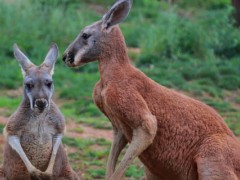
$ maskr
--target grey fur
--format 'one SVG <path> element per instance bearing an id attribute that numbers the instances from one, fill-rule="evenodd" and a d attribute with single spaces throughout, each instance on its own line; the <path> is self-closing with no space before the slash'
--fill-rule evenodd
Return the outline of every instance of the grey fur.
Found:
<path id="1" fill-rule="evenodd" d="M 4 161 L 2 170 L 3 174 L 0 175 L 0 179 L 22 179 L 26 180 L 35 179 L 47 179 L 56 180 L 60 179 L 77 180 L 79 178 L 69 165 L 66 153 L 62 144 L 61 141 L 65 128 L 65 121 L 63 116 L 57 106 L 51 99 L 53 92 L 53 85 L 47 87 L 46 82 L 52 81 L 52 76 L 49 71 L 52 69 L 57 58 L 58 51 L 56 45 L 53 45 L 50 49 L 42 65 L 33 67 L 31 62 L 19 49 L 16 44 L 14 46 L 14 52 L 15 56 L 22 66 L 27 72 L 24 78 L 24 88 L 23 99 L 17 110 L 15 112 L 9 119 L 4 129 L 4 133 L 6 141 L 4 155 Z M 27 83 L 32 83 L 33 87 L 28 90 Z M 39 107 L 38 103 L 47 103 L 48 105 Z"/>
<path id="2" fill-rule="evenodd" d="M 42 62 L 42 66 L 44 66 L 48 67 L 51 74 L 52 76 L 53 72 L 55 63 L 57 61 L 58 55 L 58 48 L 56 44 L 54 43 L 53 43 L 50 48 L 49 51 L 46 56 L 43 63 Z"/>
<path id="3" fill-rule="evenodd" d="M 15 45 L 14 43 L 13 49 L 14 47 L 14 55 L 17 60 L 19 63 L 22 69 L 24 76 L 25 74 L 26 72 L 27 74 L 28 69 L 31 67 L 35 66 L 27 57 L 19 48 L 16 43 Z"/>

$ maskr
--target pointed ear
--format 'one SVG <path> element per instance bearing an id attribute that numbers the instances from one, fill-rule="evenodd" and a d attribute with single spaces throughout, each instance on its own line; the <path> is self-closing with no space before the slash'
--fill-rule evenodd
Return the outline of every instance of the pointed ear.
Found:
<path id="1" fill-rule="evenodd" d="M 102 19 L 103 27 L 105 29 L 110 29 L 115 25 L 119 24 L 120 23 L 126 18 L 130 11 L 132 5 L 132 1 L 130 0 L 117 0 L 115 3 L 108 12 L 104 15 Z"/>
<path id="2" fill-rule="evenodd" d="M 45 58 L 43 64 L 42 62 L 42 66 L 44 66 L 48 68 L 51 74 L 51 76 L 54 72 L 54 67 L 56 60 L 57 62 L 58 54 L 58 49 L 57 44 L 53 43 L 50 48 Z"/>
<path id="3" fill-rule="evenodd" d="M 28 71 L 29 68 L 35 66 L 27 57 L 18 47 L 17 44 L 14 44 L 13 48 L 14 50 L 14 55 L 17 60 L 19 63 L 22 69 L 22 72 L 24 76 L 25 76 Z"/>

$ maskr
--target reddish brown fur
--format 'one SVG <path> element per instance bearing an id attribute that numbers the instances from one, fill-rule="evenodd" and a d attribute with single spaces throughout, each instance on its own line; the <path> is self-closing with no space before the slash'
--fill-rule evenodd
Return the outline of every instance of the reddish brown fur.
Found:
<path id="1" fill-rule="evenodd" d="M 200 179 L 216 179 L 227 180 L 240 179 L 240 145 L 237 139 L 225 123 L 221 116 L 212 108 L 198 101 L 162 86 L 153 81 L 136 68 L 131 65 L 127 54 L 125 42 L 119 27 L 114 27 L 111 33 L 107 34 L 102 43 L 101 52 L 101 56 L 99 60 L 100 81 L 96 84 L 93 96 L 96 104 L 99 108 L 110 120 L 113 125 L 122 132 L 129 142 L 131 142 L 133 130 L 139 127 L 141 127 L 151 134 L 153 127 L 148 118 L 148 111 L 157 118 L 157 133 L 152 143 L 139 157 L 146 167 L 159 179 L 173 180 Z"/>

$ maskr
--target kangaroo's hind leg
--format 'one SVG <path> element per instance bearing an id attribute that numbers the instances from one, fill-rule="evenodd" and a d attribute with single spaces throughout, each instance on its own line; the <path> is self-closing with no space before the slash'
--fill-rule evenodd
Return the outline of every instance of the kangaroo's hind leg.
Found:
<path id="1" fill-rule="evenodd" d="M 69 163 L 66 152 L 63 146 L 64 145 L 60 145 L 60 146 L 57 153 L 54 165 L 53 172 L 53 180 L 80 180 L 80 177 L 78 177 L 77 173 L 72 169 Z"/>
<path id="2" fill-rule="evenodd" d="M 199 147 L 198 152 L 195 158 L 195 160 L 197 167 L 198 176 L 199 180 L 237 180 L 239 179 L 236 174 L 236 172 L 234 168 L 234 159 L 233 161 L 234 154 L 230 153 L 232 150 L 233 146 L 231 146 L 231 142 L 232 140 L 230 136 L 228 136 L 221 134 L 216 134 L 209 137 L 203 141 L 201 146 Z"/>
<path id="3" fill-rule="evenodd" d="M 230 166 L 223 161 L 219 154 L 216 153 L 216 157 L 208 157 L 198 158 L 196 161 L 199 180 L 238 180 L 238 179 L 234 171 L 231 166 Z"/>

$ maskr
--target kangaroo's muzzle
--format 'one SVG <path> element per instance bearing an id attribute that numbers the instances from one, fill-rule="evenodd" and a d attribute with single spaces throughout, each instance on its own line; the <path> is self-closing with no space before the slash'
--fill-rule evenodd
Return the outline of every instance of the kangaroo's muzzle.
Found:
<path id="1" fill-rule="evenodd" d="M 44 110 L 47 106 L 48 108 L 48 101 L 46 99 L 42 98 L 41 99 L 37 99 L 36 98 L 34 107 L 39 109 L 42 110 Z"/>

